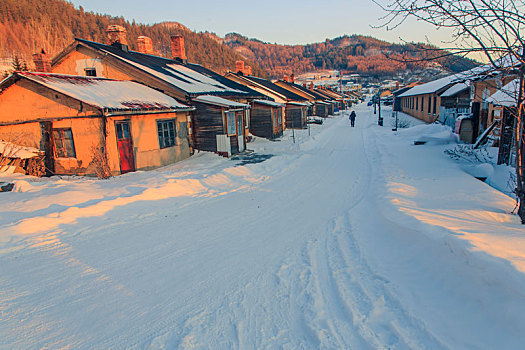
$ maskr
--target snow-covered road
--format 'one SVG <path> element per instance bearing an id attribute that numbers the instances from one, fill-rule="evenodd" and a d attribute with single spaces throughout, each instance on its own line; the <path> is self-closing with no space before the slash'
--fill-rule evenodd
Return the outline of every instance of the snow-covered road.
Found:
<path id="1" fill-rule="evenodd" d="M 415 148 L 410 130 L 394 135 L 389 128 L 378 128 L 369 107 L 358 106 L 357 128 L 350 128 L 347 117 L 330 119 L 308 132 L 299 130 L 295 145 L 287 133 L 279 143 L 260 140 L 251 145 L 258 153 L 274 155 L 264 162 L 244 165 L 203 152 L 181 163 L 155 171 L 130 174 L 104 181 L 85 179 L 17 180 L 18 192 L 0 195 L 0 348 L 301 349 L 398 349 L 521 348 L 525 342 L 525 233 L 514 216 L 508 215 L 514 201 L 461 171 L 442 151 L 442 145 Z"/>

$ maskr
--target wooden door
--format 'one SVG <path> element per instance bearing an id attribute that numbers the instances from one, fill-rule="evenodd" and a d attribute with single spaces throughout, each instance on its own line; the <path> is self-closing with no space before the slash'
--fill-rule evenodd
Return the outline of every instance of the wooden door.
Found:
<path id="1" fill-rule="evenodd" d="M 239 152 L 243 152 L 245 149 L 244 129 L 244 125 L 243 121 L 244 117 L 244 112 L 240 112 L 242 113 L 236 113 L 237 123 L 237 130 L 238 142 Z"/>
<path id="2" fill-rule="evenodd" d="M 52 122 L 42 122 L 40 123 L 42 134 L 43 148 L 45 152 L 45 160 L 44 158 L 45 166 L 46 176 L 50 176 L 55 174 L 55 170 L 54 147 L 54 143 L 52 127 Z"/>
<path id="3" fill-rule="evenodd" d="M 130 124 L 127 120 L 123 122 L 117 122 L 115 126 L 116 127 L 117 141 L 118 151 L 119 151 L 121 174 L 135 171 L 134 157 L 133 150 L 133 145 L 130 132 Z"/>

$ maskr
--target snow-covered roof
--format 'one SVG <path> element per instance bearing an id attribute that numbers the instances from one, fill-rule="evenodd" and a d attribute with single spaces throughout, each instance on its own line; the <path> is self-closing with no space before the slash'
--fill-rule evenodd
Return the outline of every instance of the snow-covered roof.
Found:
<path id="1" fill-rule="evenodd" d="M 414 87 L 399 95 L 398 97 L 402 97 L 434 93 L 446 87 L 451 84 L 459 78 L 455 74 L 448 76 L 420 85 Z"/>
<path id="2" fill-rule="evenodd" d="M 40 155 L 42 152 L 35 148 L 17 145 L 13 143 L 5 141 L 0 140 L 0 153 L 3 157 L 12 158 L 28 159 Z"/>
<path id="3" fill-rule="evenodd" d="M 30 80 L 53 90 L 59 92 L 95 107 L 106 109 L 121 110 L 155 110 L 164 109 L 187 110 L 193 108 L 180 103 L 176 100 L 158 91 L 137 83 L 129 81 L 120 81 L 101 78 L 45 73 L 19 72 L 16 75 Z"/>
<path id="4" fill-rule="evenodd" d="M 252 102 L 256 103 L 270 106 L 275 107 L 282 107 L 285 105 L 283 104 L 272 101 L 266 100 L 255 100 Z"/>
<path id="5" fill-rule="evenodd" d="M 515 79 L 496 92 L 491 96 L 487 100 L 487 102 L 502 106 L 509 107 L 516 106 L 518 98 L 519 86 L 519 79 Z"/>
<path id="6" fill-rule="evenodd" d="M 251 107 L 247 104 L 245 104 L 233 101 L 216 96 L 208 95 L 203 95 L 197 97 L 193 99 L 193 101 L 198 102 L 224 107 L 241 108 L 248 109 Z"/>
<path id="7" fill-rule="evenodd" d="M 292 105 L 305 106 L 309 106 L 312 104 L 308 102 L 301 103 L 303 102 L 297 102 L 291 101 L 286 103 Z"/>
<path id="8" fill-rule="evenodd" d="M 470 88 L 469 84 L 464 82 L 460 82 L 453 85 L 443 92 L 440 96 L 443 97 L 451 97 Z"/>
<path id="9" fill-rule="evenodd" d="M 125 51 L 114 46 L 102 44 L 77 38 L 76 40 L 104 54 L 112 57 L 151 75 L 159 79 L 192 96 L 202 95 L 207 94 L 229 96 L 262 96 L 261 94 L 233 81 L 223 77 L 216 73 L 197 64 L 185 63 L 153 55 L 149 55 L 131 51 Z"/>

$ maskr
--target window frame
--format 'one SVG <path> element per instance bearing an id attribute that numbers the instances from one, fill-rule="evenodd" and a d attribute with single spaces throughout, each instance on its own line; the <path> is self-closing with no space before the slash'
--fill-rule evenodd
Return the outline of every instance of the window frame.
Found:
<path id="1" fill-rule="evenodd" d="M 96 67 L 86 67 L 88 68 L 84 68 L 85 76 L 90 77 L 97 77 L 97 72 Z M 87 73 L 90 72 L 94 72 L 94 75 L 92 74 Z"/>
<path id="2" fill-rule="evenodd" d="M 225 120 L 226 134 L 229 136 L 235 135 L 237 134 L 236 129 L 237 125 L 236 124 L 236 112 L 234 111 L 226 111 L 224 112 L 225 116 Z"/>
<path id="3" fill-rule="evenodd" d="M 76 158 L 76 151 L 73 134 L 71 128 L 52 128 L 53 140 L 53 144 L 54 154 L 56 158 Z M 70 139 L 66 138 L 67 131 L 70 135 Z M 60 148 L 57 142 L 57 141 L 60 141 Z M 69 149 L 67 143 L 70 142 Z"/>
<path id="4" fill-rule="evenodd" d="M 160 149 L 164 149 L 177 146 L 177 126 L 176 119 L 160 119 L 156 120 L 157 130 L 157 135 Z M 172 131 L 169 128 L 170 123 L 172 127 Z M 170 135 L 170 130 L 172 132 Z M 168 134 L 166 137 L 166 132 Z M 169 141 L 173 140 L 173 142 Z"/>

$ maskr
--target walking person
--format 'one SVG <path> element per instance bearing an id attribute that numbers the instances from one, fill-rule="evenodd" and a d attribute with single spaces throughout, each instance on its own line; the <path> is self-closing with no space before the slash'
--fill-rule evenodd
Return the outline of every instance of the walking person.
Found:
<path id="1" fill-rule="evenodd" d="M 349 119 L 351 123 L 351 127 L 354 127 L 355 123 L 356 115 L 355 111 L 352 111 L 349 117 Z"/>

